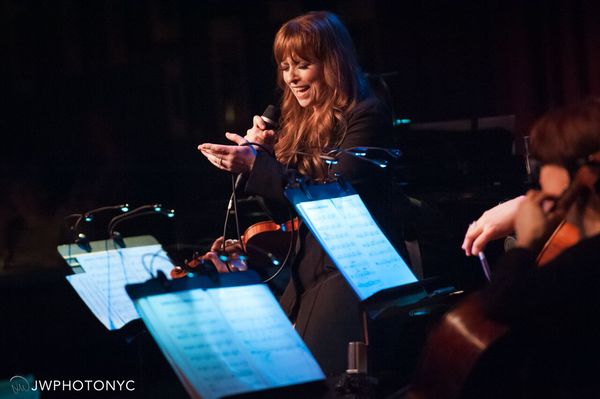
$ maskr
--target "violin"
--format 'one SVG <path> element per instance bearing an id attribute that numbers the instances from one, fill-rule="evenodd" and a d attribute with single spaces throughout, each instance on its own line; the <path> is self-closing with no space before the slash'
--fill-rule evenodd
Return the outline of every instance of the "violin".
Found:
<path id="1" fill-rule="evenodd" d="M 271 221 L 264 221 L 256 223 L 247 228 L 242 237 L 242 246 L 248 258 L 249 264 L 255 268 L 265 267 L 267 265 L 279 266 L 286 257 L 287 253 L 290 249 L 292 234 L 298 232 L 299 228 L 299 220 L 297 217 L 282 224 L 278 224 Z"/>
<path id="2" fill-rule="evenodd" d="M 264 221 L 258 222 L 248 227 L 243 234 L 241 238 L 241 242 L 232 245 L 240 245 L 243 254 L 240 259 L 247 262 L 249 266 L 255 269 L 261 274 L 269 274 L 268 270 L 274 266 L 279 267 L 287 256 L 292 244 L 290 241 L 299 228 L 299 220 L 297 217 L 280 224 L 270 221 Z M 185 261 L 183 265 L 174 267 L 170 272 L 171 278 L 175 279 L 184 277 L 193 272 L 206 273 L 214 271 L 214 267 L 210 261 L 203 259 L 203 255 L 195 255 L 191 261 Z M 227 258 L 228 254 L 224 253 L 223 256 Z"/>
<path id="3" fill-rule="evenodd" d="M 412 382 L 406 394 L 406 399 L 454 399 L 459 398 L 463 389 L 482 357 L 490 347 L 509 331 L 508 326 L 487 318 L 483 311 L 483 303 L 479 292 L 470 295 L 462 301 L 452 310 L 444 315 L 440 321 L 430 331 Z M 549 212 L 558 211 L 566 213 L 578 199 L 597 189 L 599 174 L 600 152 L 590 156 L 587 163 L 579 167 L 572 182 Z M 563 220 L 548 239 L 537 257 L 536 265 L 542 267 L 560 254 L 563 250 L 576 244 L 581 240 L 581 229 L 570 222 Z"/>

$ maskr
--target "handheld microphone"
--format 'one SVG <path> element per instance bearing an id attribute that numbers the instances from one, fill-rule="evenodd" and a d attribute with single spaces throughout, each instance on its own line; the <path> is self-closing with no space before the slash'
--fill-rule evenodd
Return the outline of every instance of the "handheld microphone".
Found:
<path id="1" fill-rule="evenodd" d="M 269 104 L 263 112 L 260 118 L 265 122 L 266 126 L 266 130 L 276 130 L 279 126 L 279 110 L 275 105 Z M 243 173 L 239 173 L 235 180 L 234 190 L 237 190 L 242 180 Z"/>
<path id="2" fill-rule="evenodd" d="M 266 108 L 260 118 L 265 122 L 267 126 L 267 130 L 276 130 L 279 126 L 278 119 L 279 121 L 279 111 L 277 107 L 271 104 Z"/>

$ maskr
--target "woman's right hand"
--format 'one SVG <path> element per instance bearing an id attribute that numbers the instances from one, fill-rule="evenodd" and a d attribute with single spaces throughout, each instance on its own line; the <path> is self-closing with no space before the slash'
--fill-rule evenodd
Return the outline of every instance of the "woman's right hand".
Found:
<path id="1" fill-rule="evenodd" d="M 477 220 L 470 224 L 463 241 L 462 248 L 465 252 L 467 256 L 474 255 L 478 255 L 485 247 L 488 242 L 507 236 L 513 232 L 516 217 L 519 206 L 524 200 L 526 196 L 520 196 L 500 204 L 484 212 Z"/>
<path id="2" fill-rule="evenodd" d="M 201 257 L 202 260 L 211 262 L 215 267 L 219 273 L 223 273 L 247 270 L 247 265 L 245 261 L 242 257 L 244 253 L 241 243 L 237 240 L 225 240 L 225 244 L 223 247 L 223 237 L 218 237 L 213 243 L 209 251 Z M 223 254 L 229 259 L 226 263 L 220 258 Z"/>
<path id="3" fill-rule="evenodd" d="M 241 245 L 238 240 L 226 240 L 223 249 L 223 237 L 219 237 L 212 244 L 210 250 L 203 255 L 195 258 L 184 266 L 176 266 L 170 271 L 171 278 L 175 279 L 184 277 L 191 272 L 196 272 L 205 273 L 209 271 L 210 267 L 207 262 L 211 263 L 219 273 L 223 273 L 241 271 L 247 270 L 247 264 L 242 256 L 244 252 Z M 221 258 L 222 254 L 226 256 L 228 261 L 224 262 Z"/>
<path id="4" fill-rule="evenodd" d="M 250 142 L 257 143 L 262 145 L 272 152 L 275 140 L 275 131 L 267 128 L 266 122 L 259 116 L 255 115 L 253 118 L 253 126 L 247 130 L 246 136 L 243 138 Z M 256 150 L 260 150 L 261 148 L 255 146 Z"/>

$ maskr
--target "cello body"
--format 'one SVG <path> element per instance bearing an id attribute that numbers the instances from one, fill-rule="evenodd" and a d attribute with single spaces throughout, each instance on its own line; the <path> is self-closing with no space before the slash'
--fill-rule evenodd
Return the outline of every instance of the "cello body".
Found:
<path id="1" fill-rule="evenodd" d="M 430 332 L 411 384 L 404 397 L 408 399 L 455 399 L 460 398 L 470 378 L 474 373 L 484 354 L 496 343 L 509 332 L 509 327 L 486 317 L 480 292 L 472 294 L 443 316 Z M 600 160 L 600 152 L 589 157 L 590 163 L 582 165 L 578 170 L 571 184 L 556 202 L 551 212 L 558 210 L 565 213 L 579 199 L 596 189 L 599 173 L 597 165 Z M 536 259 L 536 266 L 542 267 L 554 259 L 564 250 L 578 243 L 581 238 L 581 229 L 563 219 L 548 239 Z"/>
<path id="2" fill-rule="evenodd" d="M 455 399 L 460 397 L 464 386 L 485 351 L 499 339 L 509 330 L 507 326 L 486 318 L 482 310 L 482 302 L 479 292 L 470 295 L 462 301 L 451 311 L 445 314 L 429 333 L 424 349 L 409 391 L 405 399 Z"/>

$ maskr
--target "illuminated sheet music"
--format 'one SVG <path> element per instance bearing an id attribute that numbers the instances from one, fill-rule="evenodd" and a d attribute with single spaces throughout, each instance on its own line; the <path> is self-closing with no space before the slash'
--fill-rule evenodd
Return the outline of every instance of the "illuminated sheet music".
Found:
<path id="1" fill-rule="evenodd" d="M 159 244 L 144 246 L 110 250 L 78 255 L 77 260 L 85 272 L 67 276 L 66 278 L 96 317 L 110 330 L 118 329 L 130 321 L 139 317 L 133 303 L 125 291 L 125 284 L 144 282 L 152 277 L 150 271 L 155 275 L 157 270 L 162 270 L 167 276 L 173 266 Z"/>
<path id="2" fill-rule="evenodd" d="M 322 371 L 266 286 L 261 284 L 203 290 L 199 289 L 149 296 L 137 300 L 136 304 L 146 325 L 192 397 L 212 398 L 320 380 L 324 378 Z"/>
<path id="3" fill-rule="evenodd" d="M 415 276 L 375 222 L 358 195 L 354 195 L 299 203 L 296 208 L 313 233 L 319 240 L 330 257 L 353 288 L 361 300 L 363 300 L 384 289 L 400 286 L 418 281 Z"/>

